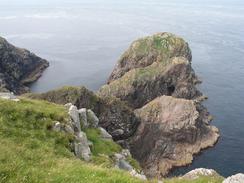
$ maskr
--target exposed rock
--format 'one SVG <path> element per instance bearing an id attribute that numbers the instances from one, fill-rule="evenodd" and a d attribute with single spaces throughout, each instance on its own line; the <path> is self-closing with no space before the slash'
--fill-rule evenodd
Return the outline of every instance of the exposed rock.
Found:
<path id="1" fill-rule="evenodd" d="M 83 127 L 86 128 L 89 126 L 87 119 L 87 112 L 86 108 L 81 108 L 83 109 L 79 109 L 80 120 Z"/>
<path id="2" fill-rule="evenodd" d="M 108 81 L 110 83 L 115 80 L 122 77 L 125 73 L 132 69 L 145 67 L 150 65 L 155 62 L 167 62 L 170 58 L 175 57 L 184 57 L 191 62 L 192 55 L 191 57 L 191 51 L 187 43 L 181 38 L 177 36 L 170 33 L 159 33 L 154 35 L 139 39 L 133 42 L 128 50 L 123 54 L 119 60 Z"/>
<path id="3" fill-rule="evenodd" d="M 114 131 L 111 133 L 113 136 L 121 136 L 125 133 L 124 132 L 122 129 L 118 129 Z"/>
<path id="4" fill-rule="evenodd" d="M 79 116 L 79 112 L 76 106 L 72 105 L 69 109 L 69 112 L 68 112 L 72 120 L 74 129 L 75 132 L 79 132 L 81 131 L 80 120 Z"/>
<path id="5" fill-rule="evenodd" d="M 91 91 L 88 90 L 84 87 L 64 87 L 59 89 L 51 91 L 41 94 L 27 94 L 24 96 L 34 99 L 40 99 L 55 103 L 62 104 L 72 103 L 79 108 L 84 108 L 91 109 L 96 115 L 99 119 L 99 125 L 108 131 L 108 133 L 112 135 L 114 140 L 118 141 L 119 140 L 123 140 L 128 138 L 132 136 L 136 130 L 139 122 L 134 114 L 133 109 L 129 107 L 126 103 L 116 98 L 112 97 L 107 97 L 101 98 L 99 97 Z M 123 133 L 117 133 L 113 134 L 111 133 L 119 129 L 123 129 Z"/>
<path id="6" fill-rule="evenodd" d="M 89 161 L 91 158 L 91 153 L 88 140 L 86 134 L 84 132 L 80 131 L 76 137 L 76 142 L 74 144 L 75 155 L 80 158 L 82 158 L 86 161 Z"/>
<path id="7" fill-rule="evenodd" d="M 21 94 L 29 91 L 29 89 L 27 85 L 35 81 L 40 77 L 43 72 L 49 65 L 49 63 L 45 60 L 24 49 L 15 47 L 9 43 L 3 38 L 0 37 L 0 91 L 4 92 L 9 91 L 13 92 L 16 94 Z"/>
<path id="8" fill-rule="evenodd" d="M 98 95 L 102 97 L 111 96 L 117 97 L 124 101 L 128 102 L 133 108 L 137 108 L 141 107 L 158 96 L 165 95 L 173 96 L 179 98 L 193 99 L 201 96 L 201 92 L 199 92 L 195 86 L 198 80 L 189 62 L 186 58 L 182 57 L 172 57 L 168 62 L 170 63 L 166 64 L 163 62 L 155 62 L 147 67 L 134 69 L 127 72 L 120 78 L 114 81 L 109 84 L 104 86 L 99 90 Z"/>
<path id="9" fill-rule="evenodd" d="M 70 126 L 72 125 L 65 125 L 64 127 L 64 131 L 71 134 L 74 134 L 74 129 Z"/>
<path id="10" fill-rule="evenodd" d="M 0 94 L 0 98 L 8 100 L 16 101 L 17 102 L 21 100 L 19 99 L 12 93 L 7 92 L 3 92 L 1 93 Z"/>
<path id="11" fill-rule="evenodd" d="M 53 130 L 58 132 L 61 131 L 61 123 L 57 121 L 52 122 L 54 123 Z"/>
<path id="12" fill-rule="evenodd" d="M 99 120 L 96 115 L 92 110 L 88 109 L 87 112 L 87 116 L 88 126 L 90 127 L 97 128 L 98 126 Z"/>
<path id="13" fill-rule="evenodd" d="M 244 183 L 244 174 L 242 173 L 238 173 L 238 174 L 231 176 L 227 178 L 222 182 L 224 183 Z"/>
<path id="14" fill-rule="evenodd" d="M 207 114 L 199 110 L 193 100 L 179 99 L 168 96 L 163 96 L 158 98 L 157 98 L 143 107 L 135 111 L 136 115 L 141 119 L 141 123 L 131 143 L 131 151 L 134 157 L 140 162 L 143 169 L 147 176 L 152 177 L 160 177 L 166 175 L 172 167 L 183 166 L 191 163 L 193 159 L 193 155 L 197 153 L 202 149 L 209 147 L 215 144 L 219 136 L 218 131 L 215 127 L 209 125 L 206 118 Z"/>
<path id="15" fill-rule="evenodd" d="M 133 176 L 142 180 L 147 180 L 146 176 L 143 174 L 138 174 L 140 173 L 136 172 L 136 169 L 135 171 L 134 169 L 130 171 L 130 174 Z"/>
<path id="16" fill-rule="evenodd" d="M 132 171 L 133 169 L 133 168 L 128 162 L 123 159 L 121 159 L 119 160 L 117 165 L 119 169 L 122 169 L 128 171 Z"/>
<path id="17" fill-rule="evenodd" d="M 212 169 L 199 168 L 194 170 L 193 170 L 187 173 L 183 176 L 181 178 L 193 180 L 199 178 L 201 176 L 206 176 L 210 177 L 215 176 L 219 176 L 219 175 L 216 171 Z"/>
<path id="18" fill-rule="evenodd" d="M 103 139 L 107 139 L 112 140 L 112 137 L 104 128 L 100 127 L 99 128 L 101 135 L 101 136 Z"/>

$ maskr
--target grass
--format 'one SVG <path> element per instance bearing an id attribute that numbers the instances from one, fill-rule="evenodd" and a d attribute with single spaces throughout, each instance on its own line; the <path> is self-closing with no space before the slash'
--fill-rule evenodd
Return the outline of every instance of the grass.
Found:
<path id="1" fill-rule="evenodd" d="M 113 169 L 109 169 L 89 163 L 86 163 L 76 158 L 70 150 L 69 147 L 69 141 L 73 138 L 64 133 L 48 130 L 52 124 L 52 121 L 59 121 L 63 123 L 67 123 L 67 113 L 63 106 L 48 103 L 48 102 L 23 99 L 19 102 L 16 102 L 4 100 L 0 100 L 0 183 L 16 182 L 21 183 L 51 182 L 55 183 L 64 182 L 93 182 L 141 182 L 141 181 L 132 177 L 127 173 L 123 171 Z M 104 153 L 109 154 L 111 149 L 116 151 L 120 150 L 117 145 L 96 141 L 98 134 L 96 130 L 91 130 L 89 137 L 94 143 L 94 149 L 92 149 L 96 160 Z"/>

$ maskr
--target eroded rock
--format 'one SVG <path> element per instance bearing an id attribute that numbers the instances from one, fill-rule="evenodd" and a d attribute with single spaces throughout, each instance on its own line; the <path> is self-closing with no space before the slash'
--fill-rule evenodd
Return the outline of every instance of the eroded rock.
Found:
<path id="1" fill-rule="evenodd" d="M 160 177 L 166 175 L 172 167 L 184 166 L 192 162 L 194 154 L 198 153 L 202 149 L 209 147 L 215 144 L 219 136 L 218 132 L 215 127 L 209 125 L 206 120 L 204 123 L 202 118 L 207 114 L 202 115 L 202 111 L 199 111 L 193 100 L 179 99 L 168 96 L 163 96 L 155 99 L 140 109 L 135 110 L 136 115 L 142 121 L 131 143 L 131 151 L 134 157 L 140 162 L 143 169 L 147 176 L 152 177 Z"/>
<path id="2" fill-rule="evenodd" d="M 3 92 L 12 92 L 16 94 L 21 94 L 29 91 L 29 89 L 27 85 L 35 81 L 40 77 L 43 72 L 49 65 L 49 64 L 46 60 L 42 59 L 29 51 L 21 48 L 18 48 L 7 42 L 4 38 L 0 37 L 0 91 Z"/>

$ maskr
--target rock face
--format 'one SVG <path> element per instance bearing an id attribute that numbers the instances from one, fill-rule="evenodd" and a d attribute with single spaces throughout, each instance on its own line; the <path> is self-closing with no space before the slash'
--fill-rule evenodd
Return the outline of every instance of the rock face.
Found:
<path id="1" fill-rule="evenodd" d="M 190 100 L 174 98 L 170 96 L 164 96 L 157 98 L 141 108 L 134 111 L 141 121 L 139 128 L 131 143 L 131 152 L 141 163 L 147 176 L 151 177 L 158 176 L 158 177 L 166 175 L 172 167 L 183 166 L 192 162 L 193 158 L 193 154 L 198 153 L 201 149 L 214 145 L 219 136 L 218 131 L 215 127 L 209 125 L 206 120 L 203 124 L 201 111 L 199 111 L 194 101 Z"/>
<path id="2" fill-rule="evenodd" d="M 155 98 L 162 95 L 168 95 L 180 98 L 193 99 L 202 95 L 195 86 L 199 81 L 191 67 L 191 51 L 187 44 L 183 39 L 168 33 L 161 33 L 135 41 L 118 62 L 108 81 L 108 84 L 104 86 L 99 90 L 98 95 L 102 97 L 113 96 L 129 103 L 134 108 L 139 108 Z"/>
<path id="3" fill-rule="evenodd" d="M 201 103 L 203 97 L 201 92 L 196 87 L 200 82 L 191 66 L 191 59 L 192 61 L 191 51 L 187 43 L 181 38 L 169 33 L 159 33 L 154 35 L 143 38 L 133 42 L 129 49 L 122 55 L 106 84 L 96 93 L 102 98 L 112 96 L 124 101 L 133 109 L 136 116 L 139 120 L 140 124 L 135 134 L 128 140 L 127 139 L 132 154 L 140 163 L 145 173 L 149 177 L 160 177 L 164 176 L 174 167 L 183 166 L 192 162 L 194 154 L 198 153 L 202 149 L 213 146 L 216 142 L 219 136 L 217 128 L 209 125 L 210 120 L 212 119 L 207 110 Z M 122 131 L 116 130 L 117 133 Z"/>
<path id="4" fill-rule="evenodd" d="M 191 55 L 191 51 L 187 43 L 181 38 L 170 33 L 159 33 L 154 35 L 139 39 L 132 43 L 130 47 L 122 56 L 119 60 L 108 81 L 110 83 L 115 80 L 122 77 L 125 73 L 133 69 L 138 68 L 143 68 L 150 65 L 155 62 L 164 62 L 174 57 L 184 57 L 191 62 L 192 57 Z"/>
<path id="5" fill-rule="evenodd" d="M 49 65 L 49 63 L 45 60 L 35 55 L 27 50 L 19 48 L 16 47 L 7 42 L 4 38 L 0 37 L 0 91 L 10 91 L 15 93 L 16 94 L 20 94 L 29 91 L 27 85 L 35 81 L 40 77 L 42 73 Z"/>

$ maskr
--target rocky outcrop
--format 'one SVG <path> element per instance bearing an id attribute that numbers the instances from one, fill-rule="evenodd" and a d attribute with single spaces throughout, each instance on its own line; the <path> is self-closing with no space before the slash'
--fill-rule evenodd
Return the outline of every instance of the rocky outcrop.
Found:
<path id="1" fill-rule="evenodd" d="M 205 107 L 200 103 L 205 98 L 196 86 L 200 82 L 191 66 L 191 51 L 187 43 L 181 38 L 169 33 L 160 33 L 143 38 L 133 42 L 129 49 L 122 55 L 111 75 L 106 85 L 102 86 L 97 94 L 102 98 L 112 96 L 124 101 L 133 109 L 136 116 L 139 120 L 140 124 L 135 134 L 128 141 L 132 154 L 140 163 L 145 173 L 149 177 L 160 177 L 164 176 L 174 167 L 183 166 L 192 162 L 194 154 L 198 153 L 202 149 L 213 146 L 216 143 L 219 136 L 217 128 L 208 124 L 212 118 Z"/>
<path id="2" fill-rule="evenodd" d="M 198 153 L 200 150 L 215 144 L 219 136 L 217 128 L 212 126 L 209 126 L 207 118 L 203 120 L 206 116 L 199 111 L 197 105 L 192 100 L 180 99 L 174 98 L 170 96 L 163 96 L 156 99 L 139 109 L 135 110 L 136 114 L 141 121 L 141 123 L 131 143 L 131 151 L 134 156 L 139 161 L 147 176 L 152 177 L 156 176 L 158 177 L 166 175 L 172 167 L 183 166 L 192 162 L 194 154 Z"/>
<path id="3" fill-rule="evenodd" d="M 125 73 L 133 69 L 138 68 L 143 68 L 150 65 L 155 62 L 162 62 L 167 63 L 171 58 L 176 57 L 184 57 L 188 60 L 191 61 L 192 58 L 190 49 L 187 42 L 186 42 L 181 38 L 170 33 L 159 33 L 154 35 L 139 39 L 133 42 L 127 51 L 122 55 L 112 73 L 109 78 L 108 83 L 110 83 L 115 80 L 122 77 Z"/>
<path id="4" fill-rule="evenodd" d="M 29 84 L 35 81 L 40 77 L 42 73 L 49 65 L 47 61 L 24 49 L 16 47 L 7 42 L 4 38 L 0 37 L 0 91 L 10 91 L 16 93 L 14 94 L 19 94 L 24 93 L 29 91 L 28 84 Z"/>
<path id="5" fill-rule="evenodd" d="M 193 69 L 191 67 L 191 51 L 187 43 L 181 38 L 169 33 L 158 33 L 158 34 L 140 39 L 134 42 L 126 52 L 122 56 L 118 62 L 109 79 L 107 85 L 105 85 L 99 90 L 98 95 L 102 97 L 113 96 L 129 103 L 134 108 L 139 108 L 155 98 L 162 95 L 168 95 L 180 98 L 193 99 L 203 95 L 197 89 L 195 85 L 200 82 L 196 76 Z"/>
<path id="6" fill-rule="evenodd" d="M 25 96 L 29 98 L 46 100 L 50 102 L 61 104 L 72 103 L 79 108 L 86 108 L 91 109 L 95 113 L 99 120 L 99 125 L 108 131 L 112 135 L 114 140 L 118 141 L 122 141 L 132 136 L 136 130 L 139 122 L 134 113 L 132 108 L 131 108 L 124 102 L 119 99 L 112 97 L 100 97 L 95 94 L 84 87 L 64 87 L 59 89 L 40 94 L 26 94 Z M 85 117 L 89 119 L 89 116 Z"/>
<path id="7" fill-rule="evenodd" d="M 239 173 L 239 174 L 234 175 L 227 178 L 222 182 L 224 183 L 244 183 L 244 174 L 243 173 Z"/>
<path id="8" fill-rule="evenodd" d="M 198 168 L 196 169 L 195 169 L 187 173 L 183 176 L 180 178 L 186 179 L 193 180 L 197 179 L 202 176 L 212 177 L 215 176 L 220 176 L 215 170 L 211 169 L 202 168 Z"/>

